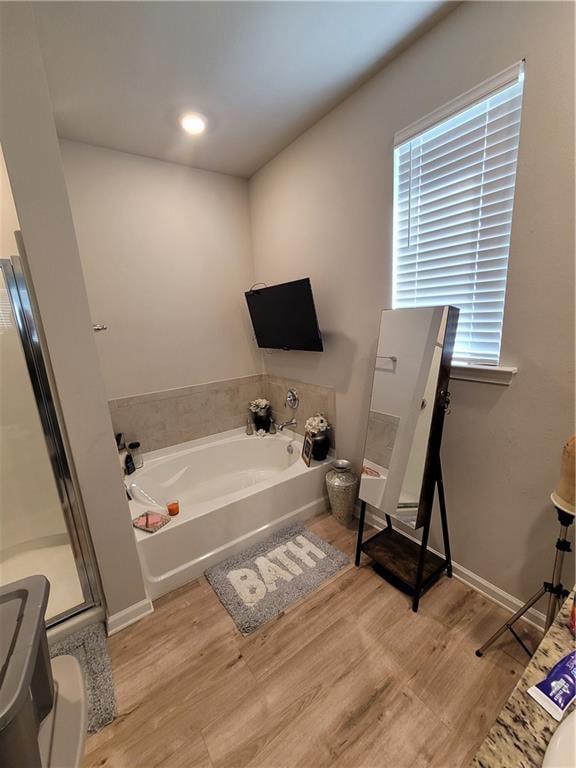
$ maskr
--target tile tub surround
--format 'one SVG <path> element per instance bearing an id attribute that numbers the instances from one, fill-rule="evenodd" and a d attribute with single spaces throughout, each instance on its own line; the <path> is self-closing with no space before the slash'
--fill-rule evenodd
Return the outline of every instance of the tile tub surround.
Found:
<path id="1" fill-rule="evenodd" d="M 304 426 L 307 419 L 319 411 L 325 416 L 332 427 L 330 431 L 331 447 L 335 447 L 335 431 L 334 426 L 336 422 L 335 389 L 331 387 L 305 383 L 301 381 L 280 376 L 266 375 L 266 397 L 270 401 L 275 422 L 283 422 L 295 417 L 297 421 L 295 430 L 299 435 L 304 435 Z M 298 409 L 294 410 L 285 406 L 285 400 L 288 389 L 295 389 L 299 396 L 300 401 Z"/>
<path id="2" fill-rule="evenodd" d="M 376 464 L 387 469 L 389 468 L 393 449 L 400 419 L 396 416 L 371 410 L 369 414 L 365 453 L 365 457 Z"/>
<path id="3" fill-rule="evenodd" d="M 263 373 L 250 376 L 167 390 L 118 399 L 109 401 L 114 433 L 123 432 L 127 441 L 137 440 L 141 443 L 144 453 L 244 426 L 248 415 L 248 404 L 250 400 L 263 396 L 267 388 Z"/>
<path id="4" fill-rule="evenodd" d="M 147 452 L 193 440 L 244 426 L 248 417 L 248 403 L 259 396 L 270 400 L 274 417 L 277 422 L 286 421 L 295 415 L 297 419 L 296 432 L 303 436 L 305 420 L 317 412 L 324 413 L 331 425 L 335 425 L 335 392 L 332 388 L 265 374 L 256 374 L 250 376 L 167 390 L 111 400 L 109 404 L 114 431 L 124 433 L 127 442 L 137 439 L 142 445 L 143 451 Z M 288 388 L 296 389 L 300 398 L 299 407 L 296 412 L 283 406 Z M 332 448 L 334 446 L 334 428 L 330 431 Z"/>

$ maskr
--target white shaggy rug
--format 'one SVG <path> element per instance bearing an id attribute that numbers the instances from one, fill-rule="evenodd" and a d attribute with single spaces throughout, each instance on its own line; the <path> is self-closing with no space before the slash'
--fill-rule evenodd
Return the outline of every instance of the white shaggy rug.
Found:
<path id="1" fill-rule="evenodd" d="M 117 714 L 117 709 L 111 665 L 107 644 L 107 639 L 104 624 L 98 623 L 77 631 L 50 647 L 50 654 L 51 658 L 61 655 L 74 655 L 78 660 L 82 670 L 86 687 L 88 720 L 87 727 L 88 732 L 96 732 L 114 720 Z"/>

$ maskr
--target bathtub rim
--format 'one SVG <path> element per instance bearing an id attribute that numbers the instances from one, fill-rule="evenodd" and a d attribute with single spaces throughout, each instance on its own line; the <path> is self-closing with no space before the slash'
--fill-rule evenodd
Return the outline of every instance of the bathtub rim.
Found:
<path id="1" fill-rule="evenodd" d="M 286 430 L 282 432 L 278 432 L 274 435 L 260 437 L 256 435 L 246 435 L 245 426 L 221 432 L 164 447 L 143 453 L 144 463 L 168 457 L 194 448 L 217 443 L 230 438 L 246 436 L 251 438 L 264 440 L 268 437 L 277 437 L 281 439 L 291 436 L 286 442 L 297 442 L 301 447 L 303 443 L 303 436 L 291 430 Z M 134 475 L 127 475 L 127 479 Z M 140 471 L 136 469 L 136 474 Z"/>

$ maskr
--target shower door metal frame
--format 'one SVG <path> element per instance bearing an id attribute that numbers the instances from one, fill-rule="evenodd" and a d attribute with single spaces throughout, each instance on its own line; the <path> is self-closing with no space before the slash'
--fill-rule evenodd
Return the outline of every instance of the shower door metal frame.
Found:
<path id="1" fill-rule="evenodd" d="M 101 603 L 101 592 L 97 567 L 88 529 L 71 469 L 58 416 L 58 407 L 55 399 L 46 363 L 49 359 L 43 345 L 39 321 L 35 311 L 33 294 L 28 284 L 21 262 L 26 260 L 24 247 L 20 231 L 15 234 L 20 257 L 14 256 L 9 259 L 0 259 L 0 268 L 3 273 L 13 314 L 19 335 L 48 452 L 84 600 L 80 603 L 50 618 L 46 623 L 50 626 Z"/>

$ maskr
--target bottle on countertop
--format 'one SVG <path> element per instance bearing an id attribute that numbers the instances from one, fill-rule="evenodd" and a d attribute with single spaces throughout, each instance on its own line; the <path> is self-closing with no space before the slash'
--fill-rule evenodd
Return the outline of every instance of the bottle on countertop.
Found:
<path id="1" fill-rule="evenodd" d="M 135 469 L 140 469 L 143 465 L 143 457 L 140 442 L 136 441 L 128 443 L 128 450 L 132 458 Z"/>
<path id="2" fill-rule="evenodd" d="M 125 473 L 125 464 L 127 453 L 124 436 L 123 433 L 116 433 L 115 437 L 118 453 L 119 462 L 123 473 Z"/>
<path id="3" fill-rule="evenodd" d="M 130 453 L 126 453 L 124 467 L 125 474 L 129 475 L 135 472 L 136 470 L 133 459 Z"/>

